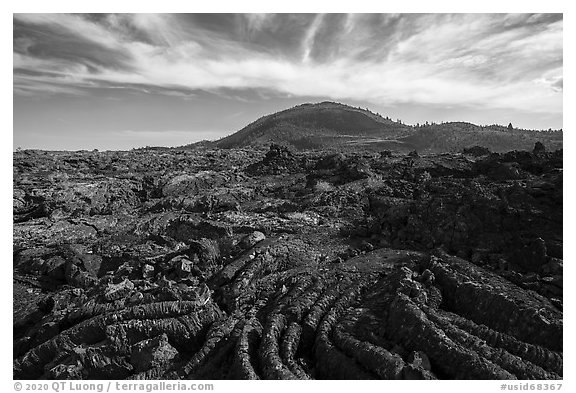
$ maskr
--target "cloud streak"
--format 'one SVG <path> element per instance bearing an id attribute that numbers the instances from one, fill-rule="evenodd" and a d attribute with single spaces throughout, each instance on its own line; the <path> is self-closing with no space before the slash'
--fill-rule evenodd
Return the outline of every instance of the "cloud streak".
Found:
<path id="1" fill-rule="evenodd" d="M 444 14 L 422 15 L 380 15 L 376 14 L 330 15 L 163 15 L 31 15 L 15 14 L 14 19 L 14 94 L 88 94 L 92 87 L 149 86 L 167 94 L 189 96 L 196 90 L 240 89 L 261 89 L 294 96 L 321 96 L 339 100 L 361 100 L 380 105 L 409 104 L 509 109 L 557 114 L 562 112 L 563 67 L 561 15 Z"/>

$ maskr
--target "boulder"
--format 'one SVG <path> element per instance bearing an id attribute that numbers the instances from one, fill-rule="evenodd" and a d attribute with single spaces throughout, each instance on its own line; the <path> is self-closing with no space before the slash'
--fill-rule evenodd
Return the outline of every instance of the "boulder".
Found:
<path id="1" fill-rule="evenodd" d="M 195 263 L 184 256 L 178 256 L 171 260 L 171 263 L 174 268 L 176 273 L 180 278 L 184 278 L 189 276 L 192 272 L 194 264 Z"/>
<path id="2" fill-rule="evenodd" d="M 104 295 L 105 299 L 109 301 L 117 300 L 126 297 L 134 288 L 134 283 L 128 279 L 124 279 L 123 281 L 117 284 L 109 283 L 106 288 Z"/>
<path id="3" fill-rule="evenodd" d="M 168 197 L 195 196 L 204 191 L 209 190 L 215 186 L 222 184 L 226 181 L 222 176 L 215 172 L 211 171 L 202 171 L 194 174 L 180 174 L 168 179 L 162 189 L 162 196 Z"/>
<path id="4" fill-rule="evenodd" d="M 145 279 L 153 278 L 155 269 L 154 266 L 153 266 L 149 264 L 144 264 L 142 268 L 142 277 Z"/>
<path id="5" fill-rule="evenodd" d="M 259 231 L 255 231 L 247 235 L 240 241 L 239 246 L 243 249 L 248 249 L 254 246 L 258 243 L 263 240 L 265 240 L 266 236 L 261 232 Z"/>
<path id="6" fill-rule="evenodd" d="M 201 238 L 201 239 L 190 242 L 190 248 L 189 255 L 191 258 L 194 254 L 198 257 L 201 267 L 206 267 L 211 266 L 217 263 L 220 258 L 220 249 L 218 243 L 214 239 Z"/>
<path id="7" fill-rule="evenodd" d="M 63 281 L 65 280 L 66 266 L 66 261 L 60 256 L 53 256 L 44 262 L 44 267 L 46 275 L 54 280 Z"/>
<path id="8" fill-rule="evenodd" d="M 102 262 L 102 257 L 91 253 L 85 246 L 78 244 L 71 244 L 62 247 L 62 253 L 69 263 L 77 266 L 81 270 L 93 278 L 97 278 L 99 275 Z"/>
<path id="9" fill-rule="evenodd" d="M 318 161 L 315 167 L 316 170 L 337 170 L 341 168 L 345 164 L 346 158 L 345 154 L 340 153 L 336 153 L 324 157 Z"/>
<path id="10" fill-rule="evenodd" d="M 130 361 L 136 372 L 142 372 L 154 368 L 164 366 L 172 362 L 178 356 L 178 352 L 168 341 L 167 335 L 165 333 L 156 337 L 138 342 L 132 346 Z"/>
<path id="11" fill-rule="evenodd" d="M 408 362 L 416 367 L 425 369 L 426 370 L 430 371 L 431 369 L 431 365 L 430 361 L 428 357 L 424 352 L 420 351 L 416 351 L 411 353 L 408 357 Z"/>
<path id="12" fill-rule="evenodd" d="M 246 172 L 253 175 L 272 174 L 278 174 L 293 173 L 301 170 L 300 161 L 288 147 L 271 143 L 269 150 L 261 161 L 251 164 L 246 168 Z"/>

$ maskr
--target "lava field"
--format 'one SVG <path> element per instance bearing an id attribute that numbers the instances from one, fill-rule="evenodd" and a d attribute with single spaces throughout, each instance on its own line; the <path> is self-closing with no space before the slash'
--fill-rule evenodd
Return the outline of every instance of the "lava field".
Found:
<path id="1" fill-rule="evenodd" d="M 476 147 L 460 153 L 430 154 L 383 152 L 293 151 L 273 143 L 268 150 L 207 148 L 61 152 L 30 150 L 13 152 L 13 378 L 23 379 L 561 379 L 563 371 L 562 150 L 551 152 L 538 142 L 533 151 L 492 152 Z"/>

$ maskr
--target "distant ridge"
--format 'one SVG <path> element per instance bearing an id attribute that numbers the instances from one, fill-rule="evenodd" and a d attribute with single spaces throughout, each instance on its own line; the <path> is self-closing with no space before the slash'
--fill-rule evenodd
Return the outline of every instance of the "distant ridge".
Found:
<path id="1" fill-rule="evenodd" d="M 537 131 L 516 129 L 498 125 L 480 126 L 464 122 L 455 122 L 417 126 L 406 125 L 368 110 L 334 102 L 320 102 L 303 104 L 259 118 L 239 131 L 215 142 L 215 146 L 221 148 L 262 147 L 275 143 L 287 145 L 299 150 L 336 148 L 345 150 L 368 149 L 401 151 L 442 152 L 456 152 L 471 146 L 483 146 L 495 152 L 515 150 L 531 150 L 535 142 L 539 141 L 543 143 L 551 150 L 562 149 L 562 131 Z"/>

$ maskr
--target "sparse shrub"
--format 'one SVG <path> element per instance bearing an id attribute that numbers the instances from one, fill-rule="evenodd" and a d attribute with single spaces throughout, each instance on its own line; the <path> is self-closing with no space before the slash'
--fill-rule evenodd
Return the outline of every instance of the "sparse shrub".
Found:
<path id="1" fill-rule="evenodd" d="M 318 181 L 314 187 L 315 192 L 327 192 L 332 190 L 335 188 L 328 182 L 324 181 L 320 180 L 322 181 Z"/>
<path id="2" fill-rule="evenodd" d="M 417 179 L 418 183 L 425 183 L 431 180 L 432 178 L 432 177 L 428 171 L 424 171 L 418 175 Z"/>

